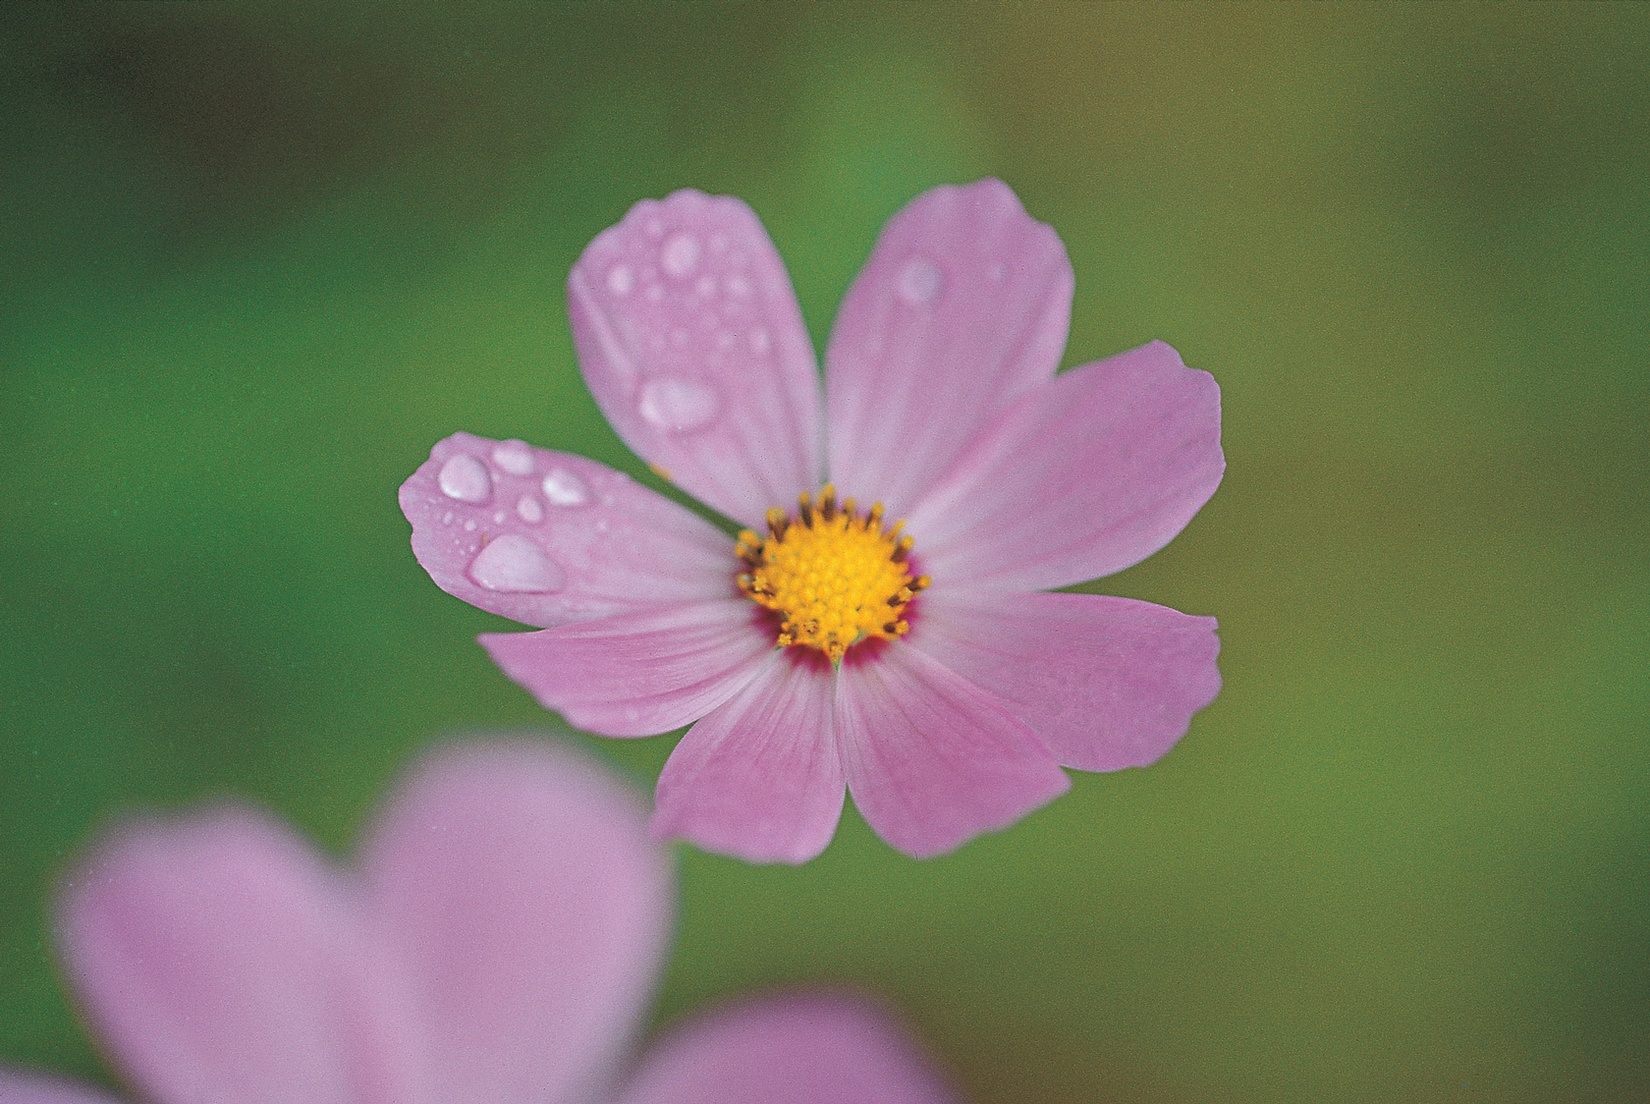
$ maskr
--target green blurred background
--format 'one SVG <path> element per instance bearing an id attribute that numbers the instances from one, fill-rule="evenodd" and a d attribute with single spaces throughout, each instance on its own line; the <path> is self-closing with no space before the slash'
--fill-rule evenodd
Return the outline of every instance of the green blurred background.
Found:
<path id="1" fill-rule="evenodd" d="M 121 810 L 235 791 L 268 803 L 339 851 L 401 765 L 440 734 L 552 724 L 472 641 L 505 624 L 439 592 L 412 559 L 394 491 L 439 438 L 460 429 L 588 453 L 640 475 L 579 381 L 564 314 L 563 279 L 584 244 L 637 200 L 686 186 L 740 195 L 760 213 L 788 263 L 817 344 L 885 218 L 925 187 L 997 174 L 1066 240 L 1078 277 L 1069 365 L 1162 337 L 1223 386 L 1228 477 L 1215 498 L 1164 553 L 1095 587 L 1220 617 L 1225 692 L 1152 770 L 1074 777 L 1072 793 L 1008 831 L 926 864 L 892 853 L 850 812 L 827 855 L 805 868 L 755 868 L 683 849 L 680 937 L 657 1011 L 663 1024 L 727 993 L 824 978 L 887 992 L 975 1102 L 1642 1101 L 1650 1097 L 1650 554 L 1650 8 L 1632 7 L 769 6 L 361 8 L 52 5 L 0 14 L 0 1057 L 108 1080 L 62 994 L 43 917 L 51 878 L 99 825 Z M 674 741 L 586 742 L 649 786 Z"/>

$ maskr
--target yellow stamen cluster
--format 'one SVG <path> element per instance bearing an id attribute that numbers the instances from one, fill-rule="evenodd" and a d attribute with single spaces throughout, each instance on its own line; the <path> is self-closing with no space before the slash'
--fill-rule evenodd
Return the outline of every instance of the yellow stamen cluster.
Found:
<path id="1" fill-rule="evenodd" d="M 778 614 L 782 623 L 775 643 L 781 646 L 804 645 L 820 649 L 832 662 L 839 662 L 849 647 L 863 638 L 895 639 L 910 629 L 903 613 L 914 595 L 929 584 L 929 576 L 912 577 L 907 562 L 913 539 L 901 534 L 902 521 L 885 528 L 881 502 L 860 515 L 852 497 L 839 504 L 833 487 L 827 483 L 816 498 L 802 492 L 794 517 L 777 507 L 767 511 L 768 535 L 764 540 L 748 529 L 739 534 L 736 551 L 743 565 L 736 580 L 740 590 L 758 604 Z"/>

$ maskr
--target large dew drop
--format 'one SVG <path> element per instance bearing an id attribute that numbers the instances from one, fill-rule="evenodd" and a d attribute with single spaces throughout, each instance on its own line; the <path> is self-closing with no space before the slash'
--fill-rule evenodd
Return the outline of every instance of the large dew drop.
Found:
<path id="1" fill-rule="evenodd" d="M 643 418 L 657 428 L 679 433 L 691 432 L 705 427 L 715 419 L 720 409 L 720 401 L 716 392 L 707 384 L 677 377 L 662 377 L 648 382 L 641 391 L 638 408 Z"/>
<path id="2" fill-rule="evenodd" d="M 534 464 L 530 447 L 525 442 L 518 440 L 507 440 L 496 445 L 492 452 L 492 459 L 499 468 L 508 474 L 516 476 L 526 476 L 532 474 Z"/>
<path id="3" fill-rule="evenodd" d="M 536 524 L 544 518 L 544 510 L 538 499 L 530 494 L 520 496 L 516 507 L 517 513 L 522 520 L 530 524 Z"/>
<path id="4" fill-rule="evenodd" d="M 691 234 L 683 232 L 675 234 L 667 240 L 663 246 L 660 263 L 664 270 L 673 277 L 681 278 L 693 271 L 699 260 L 701 249 L 698 239 Z"/>
<path id="5" fill-rule="evenodd" d="M 635 282 L 634 274 L 628 266 L 621 263 L 613 266 L 608 272 L 606 278 L 606 286 L 611 293 L 618 297 L 626 296 L 633 289 Z"/>
<path id="6" fill-rule="evenodd" d="M 554 468 L 545 477 L 542 484 L 543 493 L 554 506 L 569 507 L 581 505 L 589 499 L 589 490 L 584 480 L 574 473 L 562 468 Z"/>
<path id="7" fill-rule="evenodd" d="M 527 537 L 517 534 L 503 534 L 487 544 L 473 560 L 468 574 L 479 585 L 489 590 L 504 593 L 550 593 L 560 590 L 565 583 L 565 573 L 541 547 Z"/>
<path id="8" fill-rule="evenodd" d="M 914 257 L 907 262 L 900 275 L 898 285 L 899 294 L 904 301 L 913 306 L 923 306 L 931 304 L 940 296 L 943 283 L 943 276 L 938 266 L 932 261 L 924 257 Z"/>
<path id="9" fill-rule="evenodd" d="M 463 502 L 477 504 L 486 502 L 490 496 L 491 480 L 485 465 L 478 459 L 466 453 L 459 453 L 449 458 L 443 465 L 438 475 L 438 484 L 443 493 L 453 499 Z"/>

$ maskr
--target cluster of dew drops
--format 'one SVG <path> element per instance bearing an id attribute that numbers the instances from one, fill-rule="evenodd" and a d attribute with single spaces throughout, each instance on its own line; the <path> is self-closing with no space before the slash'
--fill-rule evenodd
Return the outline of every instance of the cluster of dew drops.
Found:
<path id="1" fill-rule="evenodd" d="M 653 427 L 674 434 L 690 434 L 709 427 L 722 412 L 719 393 L 703 374 L 727 371 L 731 359 L 766 358 L 773 350 L 773 339 L 751 302 L 758 291 L 742 271 L 747 257 L 720 232 L 709 236 L 710 265 L 702 265 L 708 250 L 699 236 L 684 229 L 667 235 L 663 222 L 654 217 L 643 226 L 657 266 L 618 259 L 607 268 L 602 283 L 613 301 L 634 300 L 660 308 L 670 294 L 660 273 L 684 289 L 691 286 L 707 347 L 691 348 L 694 336 L 683 325 L 664 326 L 647 306 L 636 305 L 624 312 L 634 327 L 631 334 L 637 361 L 647 375 L 636 391 L 636 411 Z M 539 542 L 523 533 L 506 531 L 490 538 L 484 533 L 466 573 L 478 585 L 493 592 L 521 594 L 555 593 L 566 585 L 566 573 Z M 494 497 L 495 486 L 533 478 L 537 467 L 531 448 L 513 439 L 494 445 L 490 456 L 494 470 L 470 452 L 457 452 L 444 462 L 436 479 L 443 496 L 469 508 L 486 506 Z M 591 489 L 581 475 L 553 465 L 534 489 L 521 490 L 513 506 L 518 519 L 530 527 L 542 523 L 550 510 L 581 507 L 591 500 Z M 895 291 L 906 307 L 931 308 L 942 296 L 945 275 L 934 261 L 919 254 L 906 258 L 896 279 Z M 740 315 L 757 321 L 740 337 L 730 323 Z M 504 526 L 509 516 L 503 507 L 491 514 L 494 525 Z M 478 521 L 472 516 L 461 522 L 464 533 L 477 533 Z M 441 518 L 444 526 L 457 523 L 451 509 Z M 607 528 L 604 520 L 596 521 L 598 532 Z M 725 269 L 721 278 L 707 269 Z M 990 275 L 1000 279 L 1000 264 Z M 697 376 L 683 373 L 698 367 Z"/>
<path id="2" fill-rule="evenodd" d="M 691 230 L 668 231 L 662 220 L 655 217 L 644 223 L 645 254 L 616 260 L 609 265 L 601 282 L 612 303 L 631 301 L 624 313 L 631 326 L 636 360 L 645 376 L 635 393 L 636 412 L 654 428 L 674 434 L 690 434 L 709 427 L 721 413 L 721 396 L 707 375 L 730 376 L 754 359 L 760 361 L 774 351 L 774 336 L 760 323 L 758 290 L 743 270 L 748 256 L 722 233 L 711 233 L 707 242 Z M 944 280 L 940 266 L 925 256 L 913 255 L 903 264 L 895 286 L 900 299 L 911 308 L 929 308 L 941 298 Z M 665 301 L 692 294 L 699 334 L 681 324 Z"/>
<path id="3" fill-rule="evenodd" d="M 553 593 L 565 586 L 565 572 L 536 541 L 522 533 L 504 532 L 484 542 L 468 567 L 469 578 L 486 589 L 503 593 Z M 471 507 L 486 506 L 494 497 L 495 482 L 531 480 L 538 468 L 531 448 L 523 442 L 510 439 L 493 446 L 490 459 L 498 470 L 497 475 L 480 459 L 468 452 L 457 452 L 442 463 L 436 482 L 446 498 Z M 592 498 L 590 487 L 580 475 L 560 466 L 552 466 L 535 487 L 520 491 L 513 506 L 521 523 L 534 526 L 544 521 L 547 509 L 567 509 L 585 506 Z M 492 514 L 493 524 L 502 526 L 510 519 L 502 507 Z M 479 523 L 472 517 L 462 522 L 465 533 L 475 533 Z M 453 510 L 443 514 L 442 524 L 453 525 L 456 520 Z"/>

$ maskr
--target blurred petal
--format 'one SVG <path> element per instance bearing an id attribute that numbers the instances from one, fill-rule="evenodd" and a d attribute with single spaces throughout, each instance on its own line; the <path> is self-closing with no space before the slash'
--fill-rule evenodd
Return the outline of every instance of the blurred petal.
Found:
<path id="1" fill-rule="evenodd" d="M 804 862 L 821 853 L 834 834 L 844 801 L 844 781 L 832 730 L 833 675 L 827 662 L 815 662 L 788 649 L 774 657 L 738 695 L 709 713 L 689 730 L 670 756 L 658 781 L 654 830 L 660 836 L 685 837 L 703 849 L 756 862 Z"/>
<path id="2" fill-rule="evenodd" d="M 671 921 L 673 885 L 665 854 L 648 836 L 643 809 L 633 792 L 591 762 L 544 743 L 457 744 L 426 759 L 380 814 L 362 851 L 362 866 L 384 932 L 401 953 L 424 1019 L 426 1060 L 437 1104 L 518 1104 L 569 1099 L 606 1074 L 643 1011 L 661 964 Z"/>
<path id="3" fill-rule="evenodd" d="M 610 736 L 648 736 L 686 725 L 707 714 L 749 682 L 774 649 L 772 633 L 757 623 L 758 610 L 745 598 L 651 607 L 638 612 L 528 633 L 484 634 L 478 639 L 507 675 L 530 691 L 544 707 L 559 712 L 576 727 Z"/>
<path id="4" fill-rule="evenodd" d="M 905 516 L 975 436 L 1022 393 L 1054 376 L 1066 341 L 1073 286 L 1072 271 L 1062 243 L 1049 227 L 1029 217 L 1010 188 L 995 179 L 969 185 L 938 187 L 916 198 L 886 225 L 872 255 L 844 299 L 827 350 L 828 472 L 841 494 L 886 503 L 891 517 Z"/>
<path id="5" fill-rule="evenodd" d="M 1158 342 L 1062 374 L 1049 385 L 1027 396 L 965 455 L 951 474 L 911 512 L 909 528 L 926 569 L 938 583 L 970 582 L 1005 589 L 1038 590 L 1068 585 L 1122 570 L 1161 548 L 1189 522 L 1218 486 L 1225 466 L 1219 440 L 1219 390 L 1210 374 L 1186 368 L 1173 348 Z"/>
<path id="6" fill-rule="evenodd" d="M 897 1023 L 876 1005 L 847 995 L 799 994 L 746 1002 L 698 1018 L 673 1032 L 649 1053 L 633 1083 L 618 1097 L 616 1104 L 949 1104 L 956 1099 Z"/>
<path id="7" fill-rule="evenodd" d="M 458 433 L 436 444 L 429 459 L 400 487 L 400 504 L 412 526 L 415 557 L 442 589 L 482 609 L 540 627 L 601 617 L 660 602 L 723 597 L 732 592 L 732 541 L 708 522 L 619 472 L 583 457 Z"/>
<path id="8" fill-rule="evenodd" d="M 690 494 L 746 526 L 760 526 L 767 507 L 786 504 L 820 483 L 820 402 L 817 363 L 786 271 L 757 216 L 740 200 L 683 190 L 662 200 L 637 203 L 619 224 L 602 233 L 587 248 L 569 275 L 568 295 L 573 334 L 587 386 L 624 442 Z"/>
<path id="9" fill-rule="evenodd" d="M 404 1008 L 392 1001 L 386 963 L 370 952 L 346 884 L 282 824 L 259 813 L 230 807 L 175 821 L 134 821 L 113 832 L 64 884 L 60 905 L 60 938 L 69 978 L 108 1053 L 142 1095 L 162 1104 L 222 1101 L 238 1104 L 387 1104 L 426 1099 L 408 1079 Z"/>
<path id="10" fill-rule="evenodd" d="M 0 1104 L 119 1104 L 118 1099 L 99 1090 L 60 1079 L 13 1070 L 0 1069 Z"/>
<path id="11" fill-rule="evenodd" d="M 1187 730 L 1192 714 L 1212 702 L 1220 688 L 1214 618 L 1189 616 L 1155 604 L 1117 597 L 1072 594 L 952 592 L 926 594 L 922 617 L 908 641 L 953 671 L 1001 699 L 1042 738 L 1062 765 L 1095 772 L 1149 764 L 1164 755 Z"/>
<path id="12" fill-rule="evenodd" d="M 1069 788 L 1069 781 L 1039 738 L 993 697 L 903 642 L 895 642 L 854 663 L 852 651 L 839 670 L 836 705 L 839 742 L 848 785 L 857 807 L 881 837 L 896 848 L 919 858 L 949 851 L 978 834 L 1010 824 Z"/>

